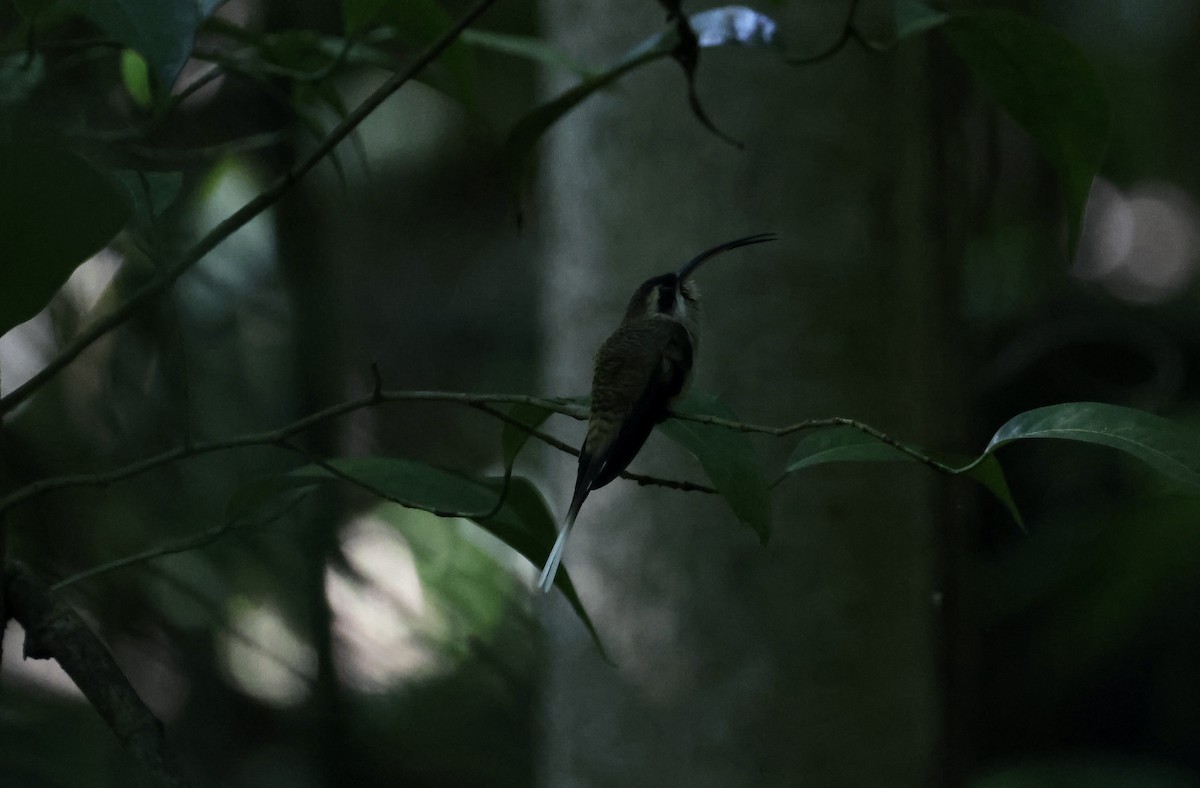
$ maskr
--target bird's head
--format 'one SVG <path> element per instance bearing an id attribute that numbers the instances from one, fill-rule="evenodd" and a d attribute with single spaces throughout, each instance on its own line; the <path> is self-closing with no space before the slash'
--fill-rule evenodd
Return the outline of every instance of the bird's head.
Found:
<path id="1" fill-rule="evenodd" d="M 744 246 L 774 240 L 777 236 L 773 233 L 762 233 L 721 244 L 701 253 L 685 263 L 676 271 L 655 276 L 641 284 L 630 299 L 625 316 L 626 321 L 650 317 L 662 317 L 683 323 L 693 330 L 697 321 L 699 310 L 699 289 L 691 278 L 702 263 L 724 252 Z"/>

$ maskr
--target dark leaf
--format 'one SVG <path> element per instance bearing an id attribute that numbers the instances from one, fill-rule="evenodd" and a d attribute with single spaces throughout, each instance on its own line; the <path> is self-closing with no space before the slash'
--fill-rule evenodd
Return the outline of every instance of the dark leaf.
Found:
<path id="1" fill-rule="evenodd" d="M 1159 472 L 1200 492 L 1200 434 L 1163 418 L 1140 410 L 1102 403 L 1081 402 L 1053 405 L 1025 412 L 1014 417 L 998 430 L 987 447 L 985 455 L 1018 440 L 1038 438 L 1049 438 L 1078 441 L 1118 449 L 1145 462 Z"/>
<path id="2" fill-rule="evenodd" d="M 979 9 L 954 11 L 941 28 L 960 58 L 967 64 L 980 83 L 1032 138 L 1042 153 L 1059 172 L 1067 211 L 1069 251 L 1074 254 L 1087 196 L 1105 152 L 1111 124 L 1107 93 L 1089 62 L 1073 44 L 1051 28 L 1026 17 L 1003 11 Z"/>
<path id="3" fill-rule="evenodd" d="M 130 208 L 124 194 L 110 180 L 79 157 L 46 136 L 35 139 L 35 134 L 15 132 L 9 144 L 0 144 L 0 243 L 4 260 L 4 285 L 0 289 L 0 335 L 38 313 L 80 263 L 104 247 L 126 223 Z"/>
<path id="4" fill-rule="evenodd" d="M 842 462 L 920 462 L 918 458 L 850 425 L 816 429 L 799 442 L 788 461 L 784 473 L 789 474 L 824 464 Z M 972 464 L 969 458 L 931 452 L 906 444 L 911 452 L 934 460 L 977 481 L 992 493 L 1005 507 L 1016 522 L 1023 527 L 1023 519 L 1013 499 L 1001 466 L 994 457 L 987 456 Z"/>
<path id="5" fill-rule="evenodd" d="M 121 71 L 122 81 L 128 93 L 135 104 L 142 109 L 148 109 L 153 104 L 153 94 L 147 61 L 139 53 L 132 49 L 124 49 L 121 54 Z"/>
<path id="6" fill-rule="evenodd" d="M 196 30 L 201 21 L 201 9 L 194 0 L 69 0 L 67 5 L 85 16 L 114 39 L 142 55 L 148 63 L 160 94 L 168 93 L 191 54 Z"/>
<path id="7" fill-rule="evenodd" d="M 676 418 L 669 418 L 658 427 L 661 431 L 696 456 L 716 489 L 729 505 L 739 521 L 751 527 L 765 545 L 771 531 L 771 510 L 768 485 L 753 446 L 746 434 L 722 427 Z M 676 412 L 736 419 L 732 411 L 711 395 L 691 391 L 678 399 L 675 408 Z"/>
<path id="8" fill-rule="evenodd" d="M 934 9 L 925 4 L 916 0 L 897 0 L 895 8 L 895 41 L 927 32 L 942 25 L 951 18 L 947 13 Z"/>
<path id="9" fill-rule="evenodd" d="M 366 457 L 330 460 L 328 467 L 311 463 L 288 473 L 252 481 L 235 492 L 226 508 L 226 521 L 241 522 L 281 495 L 318 484 L 339 483 L 353 484 L 395 503 L 446 517 L 460 517 L 474 522 L 520 553 L 538 568 L 546 560 L 557 534 L 555 521 L 533 483 L 521 477 L 512 478 L 505 494 L 503 478 L 479 479 L 419 462 L 400 458 Z M 564 569 L 555 580 L 603 653 L 597 633 L 574 588 L 568 573 Z M 496 507 L 503 493 L 504 504 Z"/>
<path id="10" fill-rule="evenodd" d="M 131 199 L 137 221 L 144 227 L 152 225 L 155 219 L 175 203 L 181 193 L 183 185 L 183 175 L 179 172 L 135 171 L 125 170 L 114 173 Z"/>
<path id="11" fill-rule="evenodd" d="M 528 432 L 508 423 L 504 423 L 501 438 L 504 467 L 510 471 L 516 458 L 531 436 Z M 545 407 L 529 404 L 519 403 L 512 406 L 508 412 L 509 416 L 532 429 L 538 429 L 553 412 Z"/>

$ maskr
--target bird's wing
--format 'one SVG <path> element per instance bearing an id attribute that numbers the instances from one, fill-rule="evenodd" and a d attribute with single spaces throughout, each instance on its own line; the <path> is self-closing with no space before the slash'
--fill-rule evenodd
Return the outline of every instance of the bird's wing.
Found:
<path id="1" fill-rule="evenodd" d="M 685 328 L 674 321 L 648 320 L 641 323 L 624 326 L 603 344 L 597 356 L 592 408 L 589 430 L 580 454 L 576 484 L 565 521 L 543 568 L 538 584 L 542 591 L 548 592 L 552 586 L 568 538 L 580 509 L 588 494 L 613 480 L 631 462 L 647 439 L 655 424 L 665 418 L 670 401 L 681 392 L 687 381 L 692 363 L 692 341 Z M 642 393 L 631 405 L 623 405 L 621 396 L 609 397 L 609 390 L 635 390 L 639 387 Z"/>
<path id="2" fill-rule="evenodd" d="M 611 409 L 618 420 L 617 424 L 591 426 L 581 457 L 576 486 L 576 496 L 582 487 L 592 491 L 606 485 L 628 466 L 648 438 L 654 426 L 666 417 L 669 402 L 684 389 L 692 364 L 692 343 L 686 329 L 676 321 L 649 320 L 628 327 L 619 344 L 636 343 L 642 352 L 628 353 L 606 341 L 597 358 L 597 377 L 622 378 L 620 385 L 626 391 L 642 390 L 637 399 Z M 601 418 L 594 402 L 592 422 Z M 593 397 L 603 397 L 594 384 Z M 609 403 L 599 402 L 601 413 Z"/>

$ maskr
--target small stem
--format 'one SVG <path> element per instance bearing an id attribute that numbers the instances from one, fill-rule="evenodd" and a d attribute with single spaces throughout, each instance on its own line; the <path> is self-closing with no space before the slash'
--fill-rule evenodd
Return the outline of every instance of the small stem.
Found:
<path id="1" fill-rule="evenodd" d="M 126 479 L 179 460 L 214 452 L 256 446 L 281 446 L 291 438 L 316 426 L 349 413 L 384 402 L 456 402 L 468 405 L 480 403 L 534 404 L 574 418 L 585 418 L 580 407 L 555 400 L 521 395 L 491 394 L 474 394 L 434 391 L 394 391 L 390 392 L 376 392 L 331 406 L 278 429 L 242 435 L 220 440 L 193 443 L 189 446 L 179 446 L 121 467 L 104 472 L 58 476 L 39 480 L 18 489 L 0 500 L 0 516 L 15 506 L 53 490 L 75 487 L 103 486 Z"/>
<path id="2" fill-rule="evenodd" d="M 791 65 L 811 65 L 828 59 L 839 52 L 852 40 L 869 49 L 877 48 L 860 35 L 854 25 L 859 0 L 850 0 L 843 27 L 838 39 L 829 47 L 817 54 L 803 57 L 788 57 L 787 62 Z"/>
<path id="3" fill-rule="evenodd" d="M 949 475 L 956 475 L 969 471 L 982 461 L 982 457 L 961 468 L 957 468 L 945 464 L 901 442 L 887 434 L 865 423 L 845 417 L 832 417 L 808 420 L 780 427 L 776 427 L 740 422 L 718 417 L 699 414 L 671 413 L 672 417 L 684 420 L 713 425 L 742 432 L 766 434 L 775 437 L 781 437 L 800 431 L 835 426 L 848 426 L 860 431 L 894 448 L 912 458 L 942 473 Z"/>

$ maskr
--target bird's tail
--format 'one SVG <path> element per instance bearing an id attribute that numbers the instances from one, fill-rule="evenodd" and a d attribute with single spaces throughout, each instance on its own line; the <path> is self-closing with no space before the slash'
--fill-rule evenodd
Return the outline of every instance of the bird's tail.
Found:
<path id="1" fill-rule="evenodd" d="M 584 488 L 575 495 L 563 526 L 552 548 L 539 578 L 538 585 L 542 592 L 547 593 L 551 590 L 564 552 L 565 546 L 583 501 L 586 497 L 588 490 Z"/>

